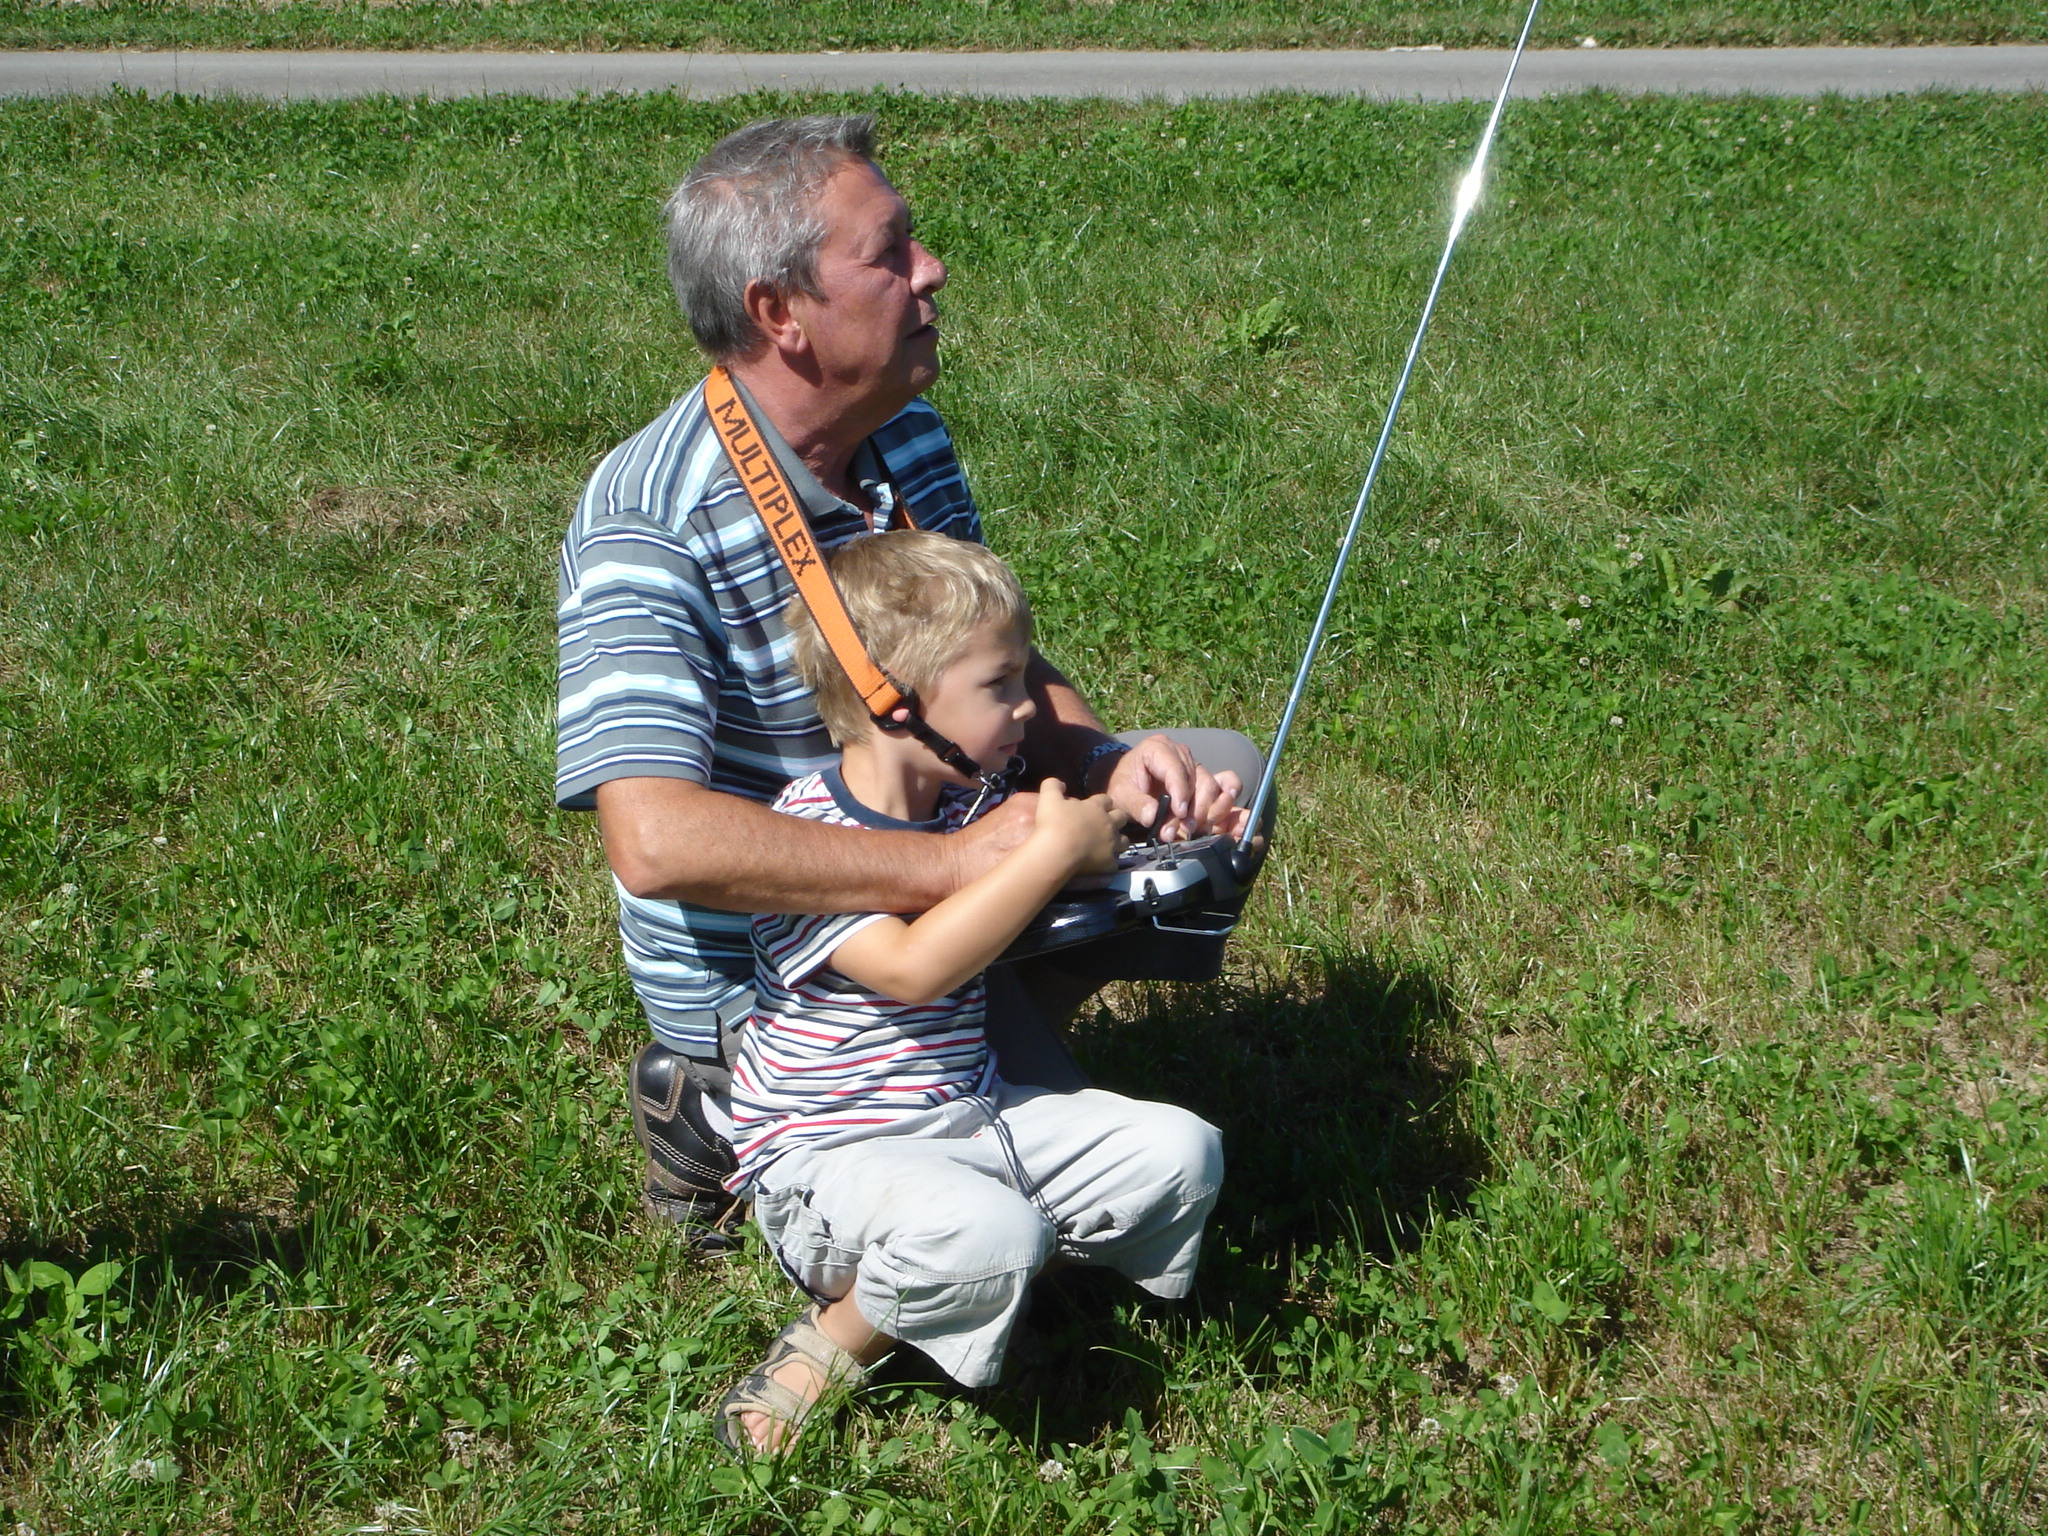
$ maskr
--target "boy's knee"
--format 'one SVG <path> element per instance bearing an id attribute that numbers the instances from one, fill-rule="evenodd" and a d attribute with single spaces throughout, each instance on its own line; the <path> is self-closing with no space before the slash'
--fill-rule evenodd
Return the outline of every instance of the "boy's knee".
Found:
<path id="1" fill-rule="evenodd" d="M 1000 1274 L 1035 1274 L 1055 1251 L 1056 1235 L 1051 1224 L 1033 1203 L 991 1180 L 979 1198 L 971 1202 L 937 1199 L 909 1207 L 906 1218 L 896 1224 L 887 1244 L 892 1267 L 905 1276 L 917 1276 L 938 1283 L 976 1280 Z"/>
<path id="2" fill-rule="evenodd" d="M 1212 1195 L 1221 1185 L 1225 1173 L 1221 1131 L 1190 1111 L 1174 1108 L 1174 1130 L 1164 1139 L 1179 1171 L 1183 1191 L 1192 1199 Z"/>
<path id="3" fill-rule="evenodd" d="M 1183 1201 L 1192 1202 L 1214 1194 L 1223 1180 L 1224 1164 L 1221 1131 L 1197 1115 L 1176 1105 L 1144 1100 L 1129 1129 L 1133 1162 L 1150 1172 L 1152 1183 L 1176 1189 Z"/>

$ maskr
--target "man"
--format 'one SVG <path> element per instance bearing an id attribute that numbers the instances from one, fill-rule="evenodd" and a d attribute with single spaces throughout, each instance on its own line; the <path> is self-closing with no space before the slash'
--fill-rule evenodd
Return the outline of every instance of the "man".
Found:
<path id="1" fill-rule="evenodd" d="M 1036 797 L 1020 794 L 967 830 L 950 836 L 843 828 L 775 814 L 768 804 L 787 781 L 825 766 L 834 755 L 813 703 L 792 670 L 782 612 L 795 590 L 709 423 L 700 386 L 607 457 L 592 476 L 564 542 L 560 579 L 559 804 L 596 810 L 618 893 L 625 963 L 656 1035 L 630 1076 L 636 1130 L 648 1154 L 647 1206 L 655 1214 L 714 1230 L 730 1212 L 719 1183 L 733 1169 L 724 1106 L 730 1040 L 752 1008 L 750 923 L 753 912 L 922 912 L 994 865 L 1028 836 Z M 915 237 L 907 205 L 874 162 L 871 117 L 758 121 L 718 142 L 690 172 L 669 203 L 669 273 L 696 340 L 732 376 L 827 551 L 862 532 L 906 525 L 979 542 L 979 519 L 943 423 L 919 397 L 937 379 L 941 264 Z M 1231 732 L 1194 733 L 1213 774 L 1183 739 L 1116 740 L 1059 672 L 1034 651 L 1027 679 L 1038 710 L 1025 746 L 1033 780 L 1057 774 L 1078 793 L 1106 792 L 1139 825 L 1196 835 L 1225 818 L 1257 753 Z M 990 1038 L 1010 1080 L 1067 1090 L 1084 1082 L 1051 1026 L 1114 970 L 1063 960 L 991 976 Z"/>

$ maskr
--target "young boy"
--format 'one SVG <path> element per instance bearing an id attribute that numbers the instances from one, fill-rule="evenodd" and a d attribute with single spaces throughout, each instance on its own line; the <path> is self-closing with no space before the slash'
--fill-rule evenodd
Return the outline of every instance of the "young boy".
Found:
<path id="1" fill-rule="evenodd" d="M 733 1070 L 734 1191 L 752 1197 L 756 1219 L 783 1266 L 816 1303 L 781 1333 L 764 1362 L 719 1404 L 717 1434 L 736 1453 L 782 1449 L 826 1391 L 853 1384 L 899 1340 L 912 1343 L 965 1386 L 994 1382 L 1030 1280 L 1053 1261 L 1109 1265 L 1159 1297 L 1185 1296 L 1222 1173 L 1219 1132 L 1188 1111 L 1092 1089 L 1062 1095 L 1003 1083 L 985 1040 L 982 971 L 1073 876 L 1113 868 L 1121 817 L 1104 795 L 1074 800 L 1051 778 L 1041 786 L 1032 833 L 998 867 L 912 920 L 886 914 L 764 915 L 754 919 L 757 1003 Z M 870 656 L 918 698 L 925 721 L 988 771 L 1000 771 L 1020 745 L 1035 707 L 1025 688 L 1031 617 L 1014 575 L 981 545 L 905 530 L 856 539 L 833 558 L 831 571 Z M 786 813 L 857 826 L 955 831 L 995 799 L 904 730 L 877 729 L 799 599 L 789 611 L 797 664 L 842 755 L 838 765 L 789 784 L 775 804 Z"/>

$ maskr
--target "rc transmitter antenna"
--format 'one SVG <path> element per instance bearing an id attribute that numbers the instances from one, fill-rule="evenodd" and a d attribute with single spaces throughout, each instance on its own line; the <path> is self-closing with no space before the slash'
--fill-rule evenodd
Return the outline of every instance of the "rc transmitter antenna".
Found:
<path id="1" fill-rule="evenodd" d="M 1295 680 L 1270 749 L 1237 856 L 1240 862 L 1253 858 L 1252 839 L 1268 809 L 1276 781 L 1277 769 L 1327 628 L 1334 603 L 1356 539 L 1458 239 L 1480 195 L 1484 171 L 1515 72 L 1525 50 L 1541 0 L 1532 1 L 1471 165 L 1457 189 L 1448 235 L 1384 420 Z"/>

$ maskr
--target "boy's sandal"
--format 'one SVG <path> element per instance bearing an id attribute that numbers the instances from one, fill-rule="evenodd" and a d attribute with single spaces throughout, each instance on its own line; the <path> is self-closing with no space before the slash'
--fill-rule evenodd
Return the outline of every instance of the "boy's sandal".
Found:
<path id="1" fill-rule="evenodd" d="M 816 1323 L 822 1306 L 815 1304 L 780 1331 L 761 1364 L 738 1383 L 719 1404 L 714 1432 L 721 1445 L 738 1458 L 785 1452 L 790 1449 L 807 1418 L 835 1389 L 856 1387 L 865 1379 L 866 1371 L 854 1357 L 825 1335 Z M 773 1378 L 775 1372 L 797 1357 L 809 1362 L 825 1379 L 817 1397 L 807 1398 Z M 740 1415 L 757 1412 L 788 1427 L 789 1434 L 774 1453 L 756 1446 Z"/>

